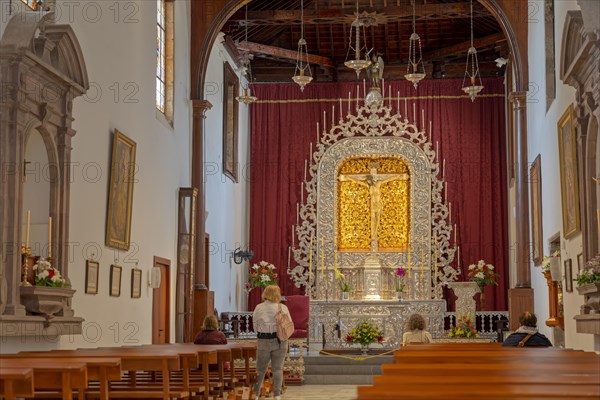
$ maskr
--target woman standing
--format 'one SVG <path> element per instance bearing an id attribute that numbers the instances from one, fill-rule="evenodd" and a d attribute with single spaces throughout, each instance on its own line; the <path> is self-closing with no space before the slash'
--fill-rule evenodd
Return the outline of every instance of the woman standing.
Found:
<path id="1" fill-rule="evenodd" d="M 262 294 L 262 298 L 263 302 L 257 305 L 253 314 L 253 325 L 258 337 L 257 352 L 257 362 L 256 367 L 258 375 L 258 381 L 254 388 L 255 398 L 259 399 L 260 391 L 270 361 L 274 384 L 274 400 L 280 400 L 281 388 L 283 380 L 283 365 L 287 350 L 287 341 L 280 341 L 277 337 L 275 316 L 279 310 L 289 315 L 289 311 L 287 306 L 280 304 L 281 298 L 280 288 L 275 285 L 270 285 L 265 288 Z"/>
<path id="2" fill-rule="evenodd" d="M 408 331 L 403 334 L 402 345 L 405 345 L 409 343 L 432 343 L 432 337 L 430 333 L 425 330 L 425 321 L 423 317 L 419 314 L 414 314 L 410 316 L 407 326 Z"/>

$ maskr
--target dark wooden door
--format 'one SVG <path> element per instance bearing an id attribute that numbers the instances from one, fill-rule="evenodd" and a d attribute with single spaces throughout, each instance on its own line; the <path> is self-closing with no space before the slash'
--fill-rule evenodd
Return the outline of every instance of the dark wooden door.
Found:
<path id="1" fill-rule="evenodd" d="M 152 325 L 152 344 L 162 344 L 170 342 L 170 300 L 170 260 L 154 256 L 154 267 L 159 267 L 161 274 L 161 283 L 159 288 L 153 289 Z"/>

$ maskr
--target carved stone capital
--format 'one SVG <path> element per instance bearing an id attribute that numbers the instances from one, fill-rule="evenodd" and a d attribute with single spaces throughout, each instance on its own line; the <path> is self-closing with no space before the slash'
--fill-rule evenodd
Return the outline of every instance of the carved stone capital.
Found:
<path id="1" fill-rule="evenodd" d="M 206 118 L 206 111 L 211 109 L 212 107 L 212 103 L 211 103 L 207 100 L 192 100 L 193 116 L 195 118 Z"/>

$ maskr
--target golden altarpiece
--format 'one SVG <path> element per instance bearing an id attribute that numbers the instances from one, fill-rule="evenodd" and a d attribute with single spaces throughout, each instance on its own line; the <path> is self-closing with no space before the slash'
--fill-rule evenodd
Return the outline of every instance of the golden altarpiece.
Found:
<path id="1" fill-rule="evenodd" d="M 392 347 L 399 345 L 409 315 L 416 312 L 424 316 L 434 337 L 442 337 L 446 302 L 442 298 L 443 285 L 456 280 L 458 272 L 451 264 L 455 253 L 455 243 L 451 244 L 452 227 L 449 223 L 449 209 L 443 200 L 445 192 L 440 164 L 422 115 L 420 127 L 399 112 L 392 113 L 392 102 L 397 104 L 396 110 L 400 110 L 400 98 L 383 98 L 378 88 L 372 88 L 365 101 L 348 102 L 347 114 L 341 114 L 337 122 L 319 132 L 319 142 L 311 157 L 306 184 L 306 199 L 298 208 L 298 223 L 294 230 L 298 240 L 292 251 L 296 266 L 287 271 L 298 287 L 304 286 L 311 299 L 310 320 L 311 337 L 320 337 L 324 333 L 328 348 L 341 346 L 346 333 L 362 320 L 369 319 L 382 329 L 386 339 L 385 346 Z M 405 269 L 405 288 L 400 300 L 396 291 L 396 271 L 399 266 Z M 341 291 L 340 278 L 342 274 L 350 289 L 348 297 Z M 413 117 L 416 122 L 416 107 L 411 104 Z M 405 115 L 410 106 L 403 100 Z"/>

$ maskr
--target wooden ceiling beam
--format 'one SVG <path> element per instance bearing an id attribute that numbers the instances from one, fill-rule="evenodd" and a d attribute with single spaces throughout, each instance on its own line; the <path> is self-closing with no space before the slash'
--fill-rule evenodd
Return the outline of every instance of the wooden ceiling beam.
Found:
<path id="1" fill-rule="evenodd" d="M 462 53 L 466 53 L 471 46 L 470 40 L 447 47 L 436 50 L 423 54 L 423 60 L 427 62 L 440 59 Z M 477 48 L 482 48 L 496 43 L 497 42 L 506 40 L 502 32 L 475 39 L 474 40 L 473 45 Z"/>
<path id="2" fill-rule="evenodd" d="M 241 51 L 247 51 L 259 55 L 267 56 L 276 59 L 295 62 L 297 55 L 297 51 L 262 44 L 242 41 L 238 43 L 237 48 Z M 307 58 L 309 63 L 319 65 L 328 68 L 335 68 L 335 64 L 330 58 L 312 54 L 308 54 Z"/>
<path id="3" fill-rule="evenodd" d="M 470 14 L 469 3 L 436 3 L 416 5 L 416 12 L 417 20 L 430 20 L 464 18 L 469 18 Z M 248 25 L 277 25 L 282 23 L 289 24 L 300 24 L 301 14 L 300 10 L 248 10 Z M 339 7 L 334 8 L 304 9 L 304 24 L 311 24 L 348 23 L 353 22 L 355 9 L 351 8 L 344 9 Z M 388 22 L 412 19 L 412 8 L 403 6 L 393 6 L 389 5 L 377 7 L 361 7 L 360 12 L 383 14 L 375 19 L 381 19 Z M 490 13 L 480 3 L 473 3 L 473 18 L 490 17 Z M 241 24 L 245 21 L 244 12 L 240 11 L 231 18 Z"/>

